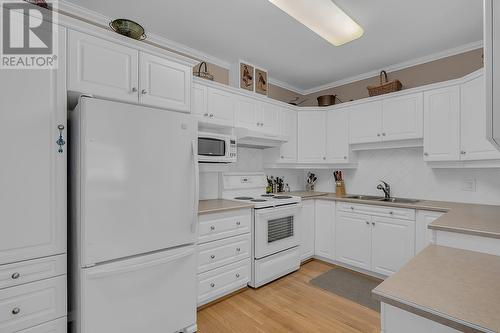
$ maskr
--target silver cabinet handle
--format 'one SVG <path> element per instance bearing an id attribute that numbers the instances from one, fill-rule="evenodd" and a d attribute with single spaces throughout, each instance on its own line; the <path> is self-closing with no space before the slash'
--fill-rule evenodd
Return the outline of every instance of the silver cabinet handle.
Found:
<path id="1" fill-rule="evenodd" d="M 365 221 L 368 226 L 370 223 L 369 221 Z"/>
<path id="2" fill-rule="evenodd" d="M 216 287 L 215 286 L 215 283 L 211 283 L 210 286 L 212 288 Z"/>
<path id="3" fill-rule="evenodd" d="M 382 136 L 386 136 L 386 133 L 382 133 Z"/>
<path id="4" fill-rule="evenodd" d="M 392 211 L 390 211 L 389 214 L 392 215 L 395 213 Z"/>
<path id="5" fill-rule="evenodd" d="M 20 273 L 16 272 L 12 274 L 11 276 L 12 280 L 13 278 L 14 280 L 19 278 L 20 277 Z"/>
<path id="6" fill-rule="evenodd" d="M 463 155 L 467 154 L 466 153 L 466 151 L 461 151 L 460 153 Z"/>
<path id="7" fill-rule="evenodd" d="M 240 276 L 239 272 L 238 274 L 237 272 L 235 276 L 237 277 L 235 278 L 237 278 L 241 277 Z"/>
<path id="8" fill-rule="evenodd" d="M 382 135 L 379 133 L 377 133 L 377 137 L 380 137 Z"/>
<path id="9" fill-rule="evenodd" d="M 210 115 L 208 113 L 204 113 L 203 115 L 204 117 L 208 117 Z"/>
<path id="10" fill-rule="evenodd" d="M 212 118 L 214 117 L 214 114 L 210 114 L 209 117 Z"/>
<path id="11" fill-rule="evenodd" d="M 239 252 L 241 251 L 241 248 L 236 248 L 236 251 Z"/>
<path id="12" fill-rule="evenodd" d="M 217 257 L 215 255 L 211 255 L 210 257 L 211 259 L 215 259 Z"/>
<path id="13" fill-rule="evenodd" d="M 215 226 L 211 226 L 210 229 L 211 231 L 215 231 L 216 227 L 215 229 Z"/>
<path id="14" fill-rule="evenodd" d="M 66 143 L 63 136 L 63 132 L 65 128 L 65 126 L 61 124 L 60 123 L 57 127 L 57 128 L 59 131 L 59 137 L 56 142 L 56 143 L 58 146 L 58 153 L 63 153 L 63 147 Z"/>
<path id="15" fill-rule="evenodd" d="M 323 160 L 326 160 L 326 157 L 323 157 Z"/>
<path id="16" fill-rule="evenodd" d="M 20 312 L 20 308 L 16 307 L 12 309 L 12 314 L 15 315 L 19 314 Z"/>
<path id="17" fill-rule="evenodd" d="M 279 157 L 282 159 L 284 159 L 284 156 Z"/>
<path id="18" fill-rule="evenodd" d="M 141 94 L 146 95 L 148 93 L 146 89 L 142 89 Z"/>
<path id="19" fill-rule="evenodd" d="M 424 152 L 424 156 L 428 156 L 430 155 L 426 152 Z"/>
<path id="20" fill-rule="evenodd" d="M 375 222 L 372 222 L 372 225 L 375 226 Z"/>
<path id="21" fill-rule="evenodd" d="M 240 226 L 241 224 L 240 220 L 239 222 L 238 220 L 236 223 L 237 226 Z"/>
<path id="22" fill-rule="evenodd" d="M 136 93 L 138 90 L 136 87 L 132 87 L 131 92 Z"/>
<path id="23" fill-rule="evenodd" d="M 349 208 L 352 210 L 354 210 L 354 207 L 352 206 Z"/>
<path id="24" fill-rule="evenodd" d="M 344 160 L 347 160 L 347 156 L 344 156 Z"/>

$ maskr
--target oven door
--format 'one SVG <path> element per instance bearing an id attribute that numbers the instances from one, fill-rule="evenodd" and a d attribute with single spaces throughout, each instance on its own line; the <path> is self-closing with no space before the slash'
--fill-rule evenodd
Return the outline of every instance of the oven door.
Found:
<path id="1" fill-rule="evenodd" d="M 274 208 L 258 209 L 255 210 L 255 226 L 254 230 L 255 244 L 255 258 L 258 259 L 271 255 L 278 252 L 286 250 L 299 245 L 299 239 L 297 222 L 298 206 L 296 204 Z"/>

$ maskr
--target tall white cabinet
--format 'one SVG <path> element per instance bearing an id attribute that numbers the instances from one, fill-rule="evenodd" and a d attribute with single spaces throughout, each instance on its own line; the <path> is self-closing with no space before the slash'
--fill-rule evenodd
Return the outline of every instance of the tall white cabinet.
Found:
<path id="1" fill-rule="evenodd" d="M 59 146 L 56 142 L 60 136 L 67 141 L 65 66 L 65 30 L 61 28 L 59 34 L 59 70 L 2 70 L 0 76 L 0 88 L 2 95 L 0 102 L 0 143 L 2 154 L 2 161 L 0 169 L 0 307 L 0 332 L 15 332 L 66 317 L 66 170 L 67 144 Z M 65 332 L 65 326 L 57 325 L 56 333 Z"/>

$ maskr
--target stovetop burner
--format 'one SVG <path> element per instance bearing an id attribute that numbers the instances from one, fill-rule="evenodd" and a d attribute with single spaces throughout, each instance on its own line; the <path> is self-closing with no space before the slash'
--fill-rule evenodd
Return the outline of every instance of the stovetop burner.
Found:
<path id="1" fill-rule="evenodd" d="M 268 200 L 262 199 L 253 199 L 249 201 L 253 202 L 265 202 Z"/>
<path id="2" fill-rule="evenodd" d="M 274 196 L 275 199 L 290 199 L 293 197 L 291 196 Z"/>
<path id="3" fill-rule="evenodd" d="M 264 194 L 260 196 L 264 197 L 273 197 L 276 195 L 272 194 Z"/>
<path id="4" fill-rule="evenodd" d="M 255 199 L 252 197 L 242 196 L 240 197 L 236 197 L 233 199 L 238 200 L 251 200 Z"/>

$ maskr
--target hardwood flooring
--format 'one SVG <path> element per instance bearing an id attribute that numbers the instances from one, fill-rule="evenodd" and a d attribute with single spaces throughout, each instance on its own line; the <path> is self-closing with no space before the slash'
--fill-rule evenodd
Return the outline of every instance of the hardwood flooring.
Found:
<path id="1" fill-rule="evenodd" d="M 290 333 L 294 332 L 301 333 L 314 332 L 337 333 L 380 333 L 380 314 L 351 301 L 318 288 L 308 283 L 311 279 L 331 269 L 330 265 L 317 261 L 311 261 L 302 266 L 300 270 L 256 290 L 249 289 L 219 302 L 204 308 L 198 312 L 198 333 L 205 333 Z"/>

